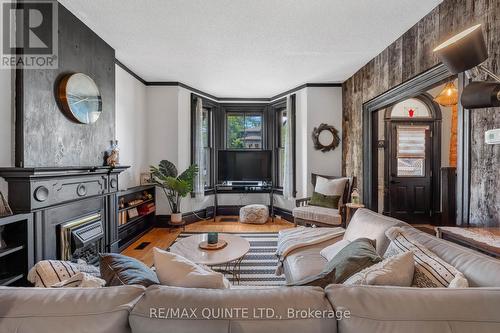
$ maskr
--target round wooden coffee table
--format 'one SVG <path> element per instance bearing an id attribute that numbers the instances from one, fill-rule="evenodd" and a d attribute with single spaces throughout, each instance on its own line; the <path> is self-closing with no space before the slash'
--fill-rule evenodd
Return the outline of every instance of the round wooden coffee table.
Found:
<path id="1" fill-rule="evenodd" d="M 170 247 L 171 252 L 182 256 L 198 264 L 206 265 L 210 267 L 217 266 L 224 266 L 224 269 L 216 269 L 223 273 L 228 273 L 233 275 L 233 279 L 239 283 L 240 279 L 241 266 L 241 262 L 250 249 L 250 245 L 248 241 L 242 237 L 230 234 L 219 234 L 218 238 L 224 240 L 228 243 L 224 248 L 216 250 L 205 250 L 200 248 L 199 244 L 204 241 L 207 241 L 207 233 L 202 234 L 198 234 L 181 239 Z"/>

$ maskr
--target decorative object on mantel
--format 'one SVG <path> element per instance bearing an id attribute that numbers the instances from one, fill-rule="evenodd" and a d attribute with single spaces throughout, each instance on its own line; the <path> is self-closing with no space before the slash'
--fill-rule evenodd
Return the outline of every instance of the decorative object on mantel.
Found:
<path id="1" fill-rule="evenodd" d="M 456 74 L 464 72 L 471 78 L 480 78 L 480 71 L 492 78 L 495 82 L 477 81 L 472 81 L 464 88 L 461 97 L 461 103 L 463 107 L 469 109 L 484 108 L 500 106 L 500 77 L 499 77 L 482 64 L 488 59 L 488 52 L 482 31 L 481 24 L 477 24 L 453 36 L 438 46 L 433 50 L 442 62 L 452 74 Z"/>
<path id="2" fill-rule="evenodd" d="M 68 118 L 78 123 L 85 124 L 91 124 L 97 121 L 102 112 L 102 100 L 101 95 L 97 86 L 93 79 L 82 73 L 74 73 L 63 76 L 58 85 L 57 98 L 59 106 Z"/>
<path id="3" fill-rule="evenodd" d="M 315 127 L 312 133 L 312 137 L 315 149 L 323 152 L 327 152 L 334 149 L 340 145 L 340 139 L 339 134 L 337 129 L 333 126 L 322 123 L 319 127 Z"/>
<path id="4" fill-rule="evenodd" d="M 118 140 L 115 141 L 111 140 L 111 146 L 109 150 L 105 152 L 105 165 L 108 166 L 115 168 L 118 164 L 119 166 L 119 153 Z"/>
<path id="5" fill-rule="evenodd" d="M 149 185 L 153 184 L 152 177 L 151 173 L 150 172 L 140 173 L 140 185 Z"/>
<path id="6" fill-rule="evenodd" d="M 180 210 L 181 199 L 185 197 L 193 191 L 194 181 L 195 178 L 198 173 L 198 167 L 195 163 L 179 175 L 176 166 L 171 162 L 163 159 L 158 166 L 151 166 L 151 173 L 154 184 L 162 188 L 168 200 L 171 210 L 171 224 L 182 223 L 182 214 Z"/>
<path id="7" fill-rule="evenodd" d="M 0 217 L 9 216 L 13 214 L 12 211 L 9 206 L 2 193 L 1 191 L 0 193 Z"/>
<path id="8" fill-rule="evenodd" d="M 453 167 L 457 167 L 457 138 L 458 116 L 458 110 L 457 106 L 458 102 L 458 90 L 454 85 L 453 81 L 447 83 L 443 89 L 434 99 L 438 104 L 444 107 L 450 107 L 452 115 L 451 120 L 451 133 L 449 151 L 449 165 Z"/>

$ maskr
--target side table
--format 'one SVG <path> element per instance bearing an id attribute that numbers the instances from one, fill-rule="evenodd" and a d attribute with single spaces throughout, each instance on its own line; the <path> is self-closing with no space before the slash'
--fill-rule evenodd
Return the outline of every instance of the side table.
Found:
<path id="1" fill-rule="evenodd" d="M 346 205 L 346 229 L 352 217 L 357 209 L 366 207 L 362 204 L 348 203 Z"/>

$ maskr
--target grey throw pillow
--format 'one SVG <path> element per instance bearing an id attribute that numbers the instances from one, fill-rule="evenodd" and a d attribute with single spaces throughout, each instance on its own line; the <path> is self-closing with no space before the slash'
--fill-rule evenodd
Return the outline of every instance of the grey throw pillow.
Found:
<path id="1" fill-rule="evenodd" d="M 375 249 L 375 241 L 365 238 L 359 238 L 348 244 L 336 255 L 328 262 L 323 271 L 316 275 L 305 278 L 297 282 L 287 285 L 290 286 L 319 286 L 325 288 L 327 285 L 335 283 L 342 283 L 356 273 L 383 260 L 377 253 Z"/>
<path id="2" fill-rule="evenodd" d="M 100 266 L 101 278 L 106 281 L 106 286 L 133 285 L 141 285 L 145 287 L 156 284 L 160 284 L 155 272 L 140 261 L 130 257 L 118 254 L 110 253 L 103 254 L 100 254 Z"/>

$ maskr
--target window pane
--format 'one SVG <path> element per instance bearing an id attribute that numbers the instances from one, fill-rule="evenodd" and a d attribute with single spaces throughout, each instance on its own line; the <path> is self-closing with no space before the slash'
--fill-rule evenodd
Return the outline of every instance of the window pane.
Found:
<path id="1" fill-rule="evenodd" d="M 211 153 L 211 149 L 209 148 L 205 148 L 204 151 L 204 159 L 203 168 L 201 171 L 204 176 L 205 187 L 209 187 L 210 185 L 210 163 L 211 159 L 210 157 Z"/>
<path id="2" fill-rule="evenodd" d="M 244 142 L 244 135 L 245 131 L 244 124 L 244 115 L 227 115 L 227 144 L 228 148 L 236 149 L 245 147 Z"/>
<path id="3" fill-rule="evenodd" d="M 283 187 L 284 180 L 285 162 L 284 164 L 285 158 L 285 150 L 282 148 L 279 149 L 278 160 L 279 174 L 278 185 L 279 187 Z"/>
<path id="4" fill-rule="evenodd" d="M 425 158 L 425 147 L 426 133 L 427 127 L 411 127 L 397 126 L 397 157 L 416 157 Z"/>
<path id="5" fill-rule="evenodd" d="M 398 162 L 397 167 L 397 176 L 409 177 L 421 177 L 425 176 L 425 159 L 421 158 L 398 158 L 397 161 Z"/>
<path id="6" fill-rule="evenodd" d="M 261 149 L 262 145 L 262 116 L 258 115 L 245 116 L 245 131 L 244 144 L 245 148 L 254 149 Z"/>
<path id="7" fill-rule="evenodd" d="M 287 120 L 287 115 L 286 110 L 282 110 L 279 114 L 279 147 L 284 148 L 285 140 L 287 134 L 286 129 L 287 131 L 287 127 L 286 127 L 288 119 Z"/>
<path id="8" fill-rule="evenodd" d="M 227 114 L 227 127 L 226 132 L 227 144 L 227 148 L 234 149 L 262 149 L 262 115 L 229 114 Z"/>
<path id="9" fill-rule="evenodd" d="M 203 146 L 205 147 L 209 147 L 209 143 L 210 133 L 209 135 L 210 125 L 209 112 L 208 110 L 204 108 L 202 114 L 202 138 Z"/>

